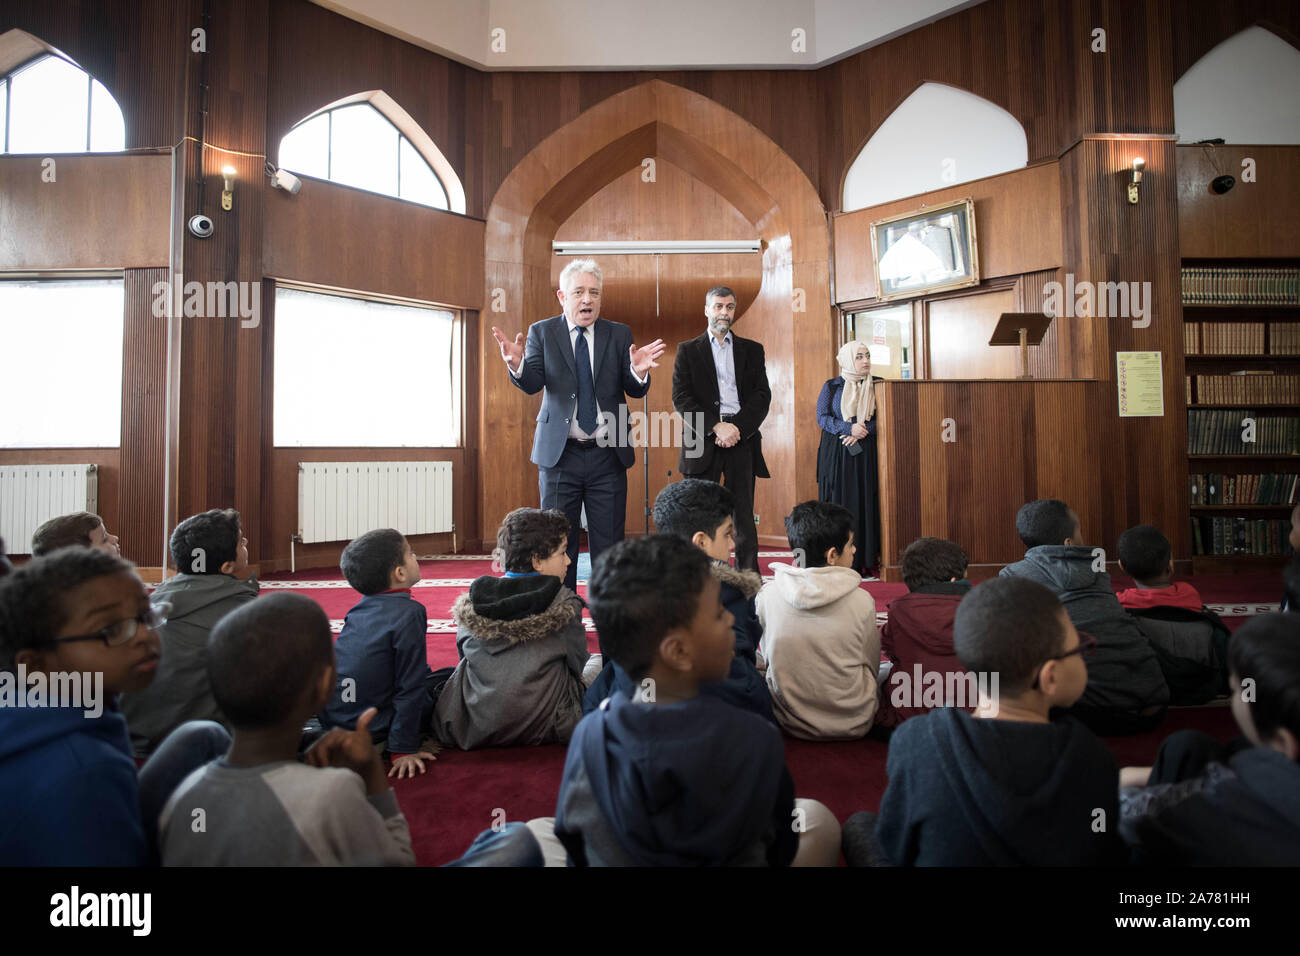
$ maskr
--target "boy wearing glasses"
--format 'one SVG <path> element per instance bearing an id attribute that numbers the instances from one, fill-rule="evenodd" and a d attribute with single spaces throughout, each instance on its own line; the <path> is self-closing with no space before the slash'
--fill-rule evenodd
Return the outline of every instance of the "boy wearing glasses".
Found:
<path id="1" fill-rule="evenodd" d="M 160 617 L 130 564 L 115 556 L 88 548 L 69 548 L 35 560 L 5 579 L 0 589 L 0 807 L 0 866 L 138 866 L 147 863 L 148 852 L 140 815 L 136 769 L 130 755 L 125 721 L 113 704 L 113 695 L 147 688 L 159 665 L 161 642 L 154 629 Z M 94 684 L 92 698 L 68 692 Z"/>
<path id="2" fill-rule="evenodd" d="M 982 695 L 973 715 L 957 707 L 936 709 L 902 723 L 892 736 L 886 768 L 889 781 L 877 818 L 868 813 L 855 814 L 844 826 L 844 853 L 850 865 L 993 866 L 1107 865 L 1122 862 L 1123 850 L 1118 838 L 1118 766 L 1110 750 L 1077 719 L 1052 709 L 1068 707 L 1081 697 L 1090 677 L 1083 659 L 1096 643 L 1080 636 L 1052 590 L 1029 580 L 1009 577 L 984 582 L 962 599 L 954 619 L 954 645 L 961 664 L 972 673 L 998 675 L 992 700 Z"/>
<path id="3" fill-rule="evenodd" d="M 126 718 L 134 754 L 138 757 L 150 756 L 173 729 L 188 721 L 214 721 L 229 729 L 229 724 L 213 697 L 209 679 L 207 643 L 211 631 L 224 616 L 258 596 L 258 581 L 247 577 L 248 559 L 247 540 L 243 535 L 238 511 L 214 509 L 183 520 L 170 537 L 170 552 L 179 573 L 162 583 L 153 594 L 154 601 L 172 604 L 166 624 L 161 628 L 162 657 L 156 678 L 148 688 L 125 694 L 120 701 L 121 714 Z"/>

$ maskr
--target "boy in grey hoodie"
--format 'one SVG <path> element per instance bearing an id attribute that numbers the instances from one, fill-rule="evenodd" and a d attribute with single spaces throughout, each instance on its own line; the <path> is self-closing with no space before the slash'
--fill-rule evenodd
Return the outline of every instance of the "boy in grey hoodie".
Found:
<path id="1" fill-rule="evenodd" d="M 152 602 L 171 604 L 164 623 L 158 630 L 162 640 L 162 657 L 155 681 L 146 689 L 122 695 L 118 706 L 126 719 L 135 757 L 150 756 L 172 730 L 190 720 L 211 720 L 231 729 L 213 696 L 209 682 L 207 642 L 212 629 L 227 614 L 258 596 L 259 585 L 254 578 L 243 579 L 248 567 L 247 539 L 243 535 L 238 511 L 213 509 L 181 521 L 170 538 L 170 552 L 179 573 L 161 584 L 151 595 Z"/>
<path id="2" fill-rule="evenodd" d="M 1067 504 L 1054 498 L 1027 503 L 1017 514 L 1017 531 L 1028 550 L 1023 560 L 1001 569 L 1000 576 L 1024 577 L 1053 589 L 1076 629 L 1094 637 L 1098 646 L 1087 662 L 1088 686 L 1071 712 L 1097 734 L 1107 736 L 1141 733 L 1156 727 L 1164 718 L 1170 694 L 1155 651 L 1134 618 L 1120 605 L 1103 564 L 1099 571 L 1094 564 L 1104 556 L 1083 544 L 1078 516 Z"/>

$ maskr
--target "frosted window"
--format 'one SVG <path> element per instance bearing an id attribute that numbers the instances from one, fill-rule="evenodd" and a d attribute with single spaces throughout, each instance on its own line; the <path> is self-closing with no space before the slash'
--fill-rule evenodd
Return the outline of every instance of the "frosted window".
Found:
<path id="1" fill-rule="evenodd" d="M 90 150 L 95 152 L 120 151 L 125 148 L 125 135 L 123 115 L 117 103 L 98 80 L 92 81 L 91 104 Z"/>
<path id="2" fill-rule="evenodd" d="M 274 444 L 278 446 L 321 447 L 453 447 L 459 445 L 459 382 L 454 315 L 447 311 L 389 304 L 283 288 L 276 291 L 274 330 Z"/>
<path id="3" fill-rule="evenodd" d="M 445 210 L 448 206 L 447 196 L 440 182 L 429 165 L 409 141 L 404 136 L 400 143 L 400 198 Z"/>
<path id="4" fill-rule="evenodd" d="M 0 355 L 5 356 L 6 413 L 0 416 L 0 447 L 117 447 L 120 443 L 124 325 L 124 285 L 121 279 L 72 280 L 0 280 Z"/>
<path id="5" fill-rule="evenodd" d="M 46 153 L 85 152 L 87 145 L 87 122 L 89 103 L 89 84 L 86 72 L 57 57 L 47 56 L 10 77 L 9 151 L 16 153 L 42 152 Z"/>
<path id="6" fill-rule="evenodd" d="M 330 178 L 335 182 L 393 196 L 398 196 L 397 154 L 399 134 L 396 128 L 368 103 L 333 110 L 332 117 L 330 164 Z"/>
<path id="7" fill-rule="evenodd" d="M 281 141 L 278 166 L 309 176 L 321 179 L 329 179 L 329 114 L 322 114 L 294 128 Z"/>
<path id="8" fill-rule="evenodd" d="M 0 153 L 6 152 L 7 111 L 7 80 L 0 80 Z"/>

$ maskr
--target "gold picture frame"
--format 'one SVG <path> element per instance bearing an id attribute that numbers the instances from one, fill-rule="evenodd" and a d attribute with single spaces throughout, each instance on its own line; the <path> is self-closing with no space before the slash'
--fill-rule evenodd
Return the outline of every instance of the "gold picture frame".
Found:
<path id="1" fill-rule="evenodd" d="M 973 198 L 964 198 L 873 221 L 870 229 L 878 302 L 912 298 L 925 294 L 977 285 L 980 281 Z"/>

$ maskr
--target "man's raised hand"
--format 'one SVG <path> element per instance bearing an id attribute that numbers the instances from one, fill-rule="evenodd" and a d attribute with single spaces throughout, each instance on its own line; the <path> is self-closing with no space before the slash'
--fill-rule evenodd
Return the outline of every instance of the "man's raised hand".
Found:
<path id="1" fill-rule="evenodd" d="M 492 327 L 492 332 L 499 345 L 502 358 L 513 372 L 518 370 L 524 354 L 524 333 L 517 333 L 512 343 L 498 327 Z"/>
<path id="2" fill-rule="evenodd" d="M 666 346 L 661 339 L 657 339 L 638 350 L 634 344 L 628 348 L 633 372 L 639 377 L 644 375 L 650 369 L 658 366 L 657 359 L 661 357 L 666 350 Z"/>

